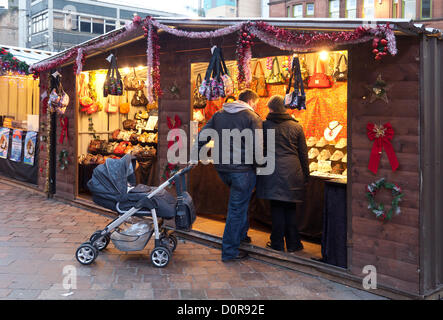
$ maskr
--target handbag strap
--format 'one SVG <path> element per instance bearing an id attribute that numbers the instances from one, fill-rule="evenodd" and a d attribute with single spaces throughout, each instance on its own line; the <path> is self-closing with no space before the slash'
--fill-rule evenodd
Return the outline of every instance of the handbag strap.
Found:
<path id="1" fill-rule="evenodd" d="M 260 67 L 261 73 L 264 77 L 264 71 L 262 65 L 260 61 L 257 61 L 257 62 L 254 69 L 253 76 L 257 75 L 256 74 L 257 68 Z"/>
<path id="2" fill-rule="evenodd" d="M 340 65 L 343 57 L 345 59 L 345 63 L 348 64 L 348 62 L 346 56 L 343 54 L 342 54 L 339 59 L 337 65 L 336 70 L 340 72 L 341 72 L 340 69 Z"/>
<path id="3" fill-rule="evenodd" d="M 278 59 L 276 58 L 278 57 L 274 57 L 272 65 L 271 76 L 273 75 L 278 75 L 280 73 L 281 73 Z M 274 71 L 274 67 L 276 61 L 277 66 L 277 70 L 278 70 L 277 74 L 275 74 Z"/>
<path id="4" fill-rule="evenodd" d="M 222 50 L 220 47 L 219 53 L 219 57 L 221 64 L 220 71 L 221 69 L 221 74 L 223 75 L 225 74 L 229 76 L 229 72 L 226 66 Z"/>
<path id="5" fill-rule="evenodd" d="M 303 97 L 305 94 L 303 81 L 301 73 L 301 69 L 298 56 L 297 58 L 296 56 L 292 64 L 295 64 L 296 71 L 297 87 L 297 88 L 300 87 L 300 92 Z M 295 87 L 295 82 L 294 85 Z"/>
<path id="6" fill-rule="evenodd" d="M 215 48 L 213 53 L 205 75 L 205 80 L 208 81 L 209 81 L 211 74 L 213 71 L 215 65 L 217 53 L 217 48 Z"/>

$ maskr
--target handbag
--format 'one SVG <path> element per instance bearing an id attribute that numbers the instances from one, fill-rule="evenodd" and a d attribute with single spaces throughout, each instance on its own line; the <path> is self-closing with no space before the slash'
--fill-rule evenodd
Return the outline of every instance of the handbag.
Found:
<path id="1" fill-rule="evenodd" d="M 148 100 L 145 95 L 143 91 L 144 90 L 138 89 L 135 93 L 131 101 L 131 104 L 134 106 L 140 106 L 144 107 L 148 105 Z"/>
<path id="2" fill-rule="evenodd" d="M 198 109 L 204 109 L 206 106 L 207 102 L 205 96 L 199 93 L 199 89 L 202 83 L 201 74 L 199 73 L 196 80 L 195 87 L 193 95 L 193 108 Z"/>
<path id="3" fill-rule="evenodd" d="M 271 74 L 266 78 L 266 83 L 269 84 L 284 84 L 285 82 L 285 80 L 283 75 L 281 72 L 279 64 L 277 57 L 274 57 L 272 64 Z M 273 72 L 275 71 L 275 64 L 277 67 L 277 72 Z"/>
<path id="4" fill-rule="evenodd" d="M 59 79 L 59 94 L 60 98 L 57 104 L 56 105 L 56 109 L 57 113 L 63 115 L 66 111 L 67 107 L 69 104 L 70 99 L 67 93 L 65 92 L 64 92 L 61 81 Z"/>
<path id="5" fill-rule="evenodd" d="M 265 74 L 262 65 L 260 61 L 257 61 L 254 70 L 252 77 L 251 85 L 251 89 L 257 93 L 260 97 L 267 97 L 268 95 L 265 78 Z M 259 67 L 261 71 L 261 74 L 257 75 L 257 68 Z"/>
<path id="6" fill-rule="evenodd" d="M 342 54 L 339 59 L 333 75 L 333 77 L 335 80 L 336 81 L 347 81 L 347 72 L 348 66 L 347 68 L 348 62 L 346 56 Z M 344 59 L 346 68 L 342 72 L 340 69 L 341 62 L 344 57 Z"/>
<path id="7" fill-rule="evenodd" d="M 144 86 L 144 81 L 140 79 L 138 79 L 136 73 L 135 68 L 133 68 L 133 74 L 128 74 L 123 78 L 123 82 L 125 90 L 131 91 L 135 91 L 143 88 Z"/>
<path id="8" fill-rule="evenodd" d="M 292 64 L 292 70 L 291 75 L 289 81 L 289 85 L 287 88 L 285 97 L 284 102 L 286 108 L 295 109 L 301 110 L 306 109 L 306 99 L 303 82 L 301 74 L 300 65 L 298 57 L 294 57 Z M 294 80 L 294 84 L 293 89 L 294 89 L 290 94 L 292 80 Z"/>
<path id="9" fill-rule="evenodd" d="M 315 67 L 314 74 L 309 78 L 308 85 L 309 88 L 328 88 L 332 86 L 332 84 L 329 78 L 325 73 L 324 71 L 324 67 L 323 62 L 322 64 L 318 57 L 317 60 Z M 319 62 L 322 69 L 321 73 L 317 72 L 318 68 L 317 69 Z"/>
<path id="10" fill-rule="evenodd" d="M 116 59 L 114 55 L 113 55 L 111 59 L 111 62 L 104 82 L 103 91 L 103 96 L 106 97 L 109 95 L 116 95 L 121 96 L 123 93 L 123 82 L 122 82 L 120 73 L 118 69 Z"/>
<path id="11" fill-rule="evenodd" d="M 221 76 L 222 82 L 223 80 L 224 92 L 225 96 L 228 96 L 233 94 L 234 90 L 234 85 L 232 80 L 229 74 L 229 72 L 226 66 L 225 62 L 221 48 L 220 47 L 219 56 L 220 64 Z"/>
<path id="12" fill-rule="evenodd" d="M 117 113 L 119 109 L 119 107 L 118 98 L 108 97 L 106 101 L 105 108 L 105 112 L 110 113 Z"/>
<path id="13" fill-rule="evenodd" d="M 101 151 L 102 149 L 102 145 L 106 142 L 103 140 L 91 140 L 88 147 L 88 153 L 95 154 Z"/>
<path id="14" fill-rule="evenodd" d="M 119 108 L 119 112 L 122 114 L 128 114 L 130 110 L 130 105 L 128 101 L 128 94 L 126 91 L 126 102 L 120 103 Z"/>
<path id="15" fill-rule="evenodd" d="M 126 130 L 135 130 L 137 122 L 136 120 L 132 119 L 128 119 L 123 121 L 123 128 Z"/>
<path id="16" fill-rule="evenodd" d="M 211 58 L 208 68 L 206 72 L 205 78 L 201 85 L 199 89 L 199 93 L 204 96 L 205 96 L 208 101 L 212 101 L 217 100 L 221 97 L 225 97 L 224 86 L 223 81 L 220 75 L 220 48 L 216 47 Z M 212 78 L 210 77 L 212 72 Z"/>

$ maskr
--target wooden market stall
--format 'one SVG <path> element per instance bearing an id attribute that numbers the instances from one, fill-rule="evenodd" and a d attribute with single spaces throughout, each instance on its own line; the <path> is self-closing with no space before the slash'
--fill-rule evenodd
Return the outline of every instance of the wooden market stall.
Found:
<path id="1" fill-rule="evenodd" d="M 332 154 L 340 148 L 348 161 L 332 161 L 329 166 L 340 164 L 336 171 L 312 169 L 310 192 L 303 210 L 309 228 L 316 224 L 321 233 L 321 242 L 309 242 L 312 254 L 295 254 L 277 253 L 256 242 L 242 247 L 258 258 L 316 274 L 326 275 L 337 281 L 360 287 L 365 275 L 365 267 L 374 266 L 377 273 L 377 293 L 393 296 L 403 296 L 415 298 L 431 297 L 441 291 L 443 282 L 442 209 L 438 200 L 441 196 L 441 164 L 442 153 L 438 139 L 441 135 L 441 83 L 443 48 L 438 30 L 425 30 L 403 20 L 388 21 L 395 37 L 397 53 L 374 60 L 373 36 L 361 41 L 344 41 L 328 49 L 328 60 L 333 62 L 331 69 L 326 62 L 324 73 L 331 77 L 342 54 L 347 58 L 347 82 L 333 81 L 329 89 L 306 89 L 307 109 L 291 111 L 303 126 L 308 138 L 316 138 L 311 147 L 315 147 L 321 138 L 326 126 L 337 120 L 342 127 L 334 142 L 317 145 Z M 158 29 L 158 47 L 154 48 L 154 60 L 159 61 L 159 69 L 154 69 L 154 92 L 163 91 L 153 115 L 158 117 L 157 139 L 153 166 L 138 178 L 158 185 L 174 166 L 168 166 L 167 154 L 168 146 L 167 135 L 171 128 L 178 127 L 189 133 L 221 107 L 221 103 L 209 103 L 200 115 L 192 108 L 196 74 L 203 73 L 210 59 L 210 48 L 215 44 L 221 46 L 233 79 L 235 78 L 240 20 L 220 19 L 159 19 L 155 21 L 184 32 L 177 34 L 165 27 Z M 52 121 L 52 144 L 45 150 L 53 150 L 49 156 L 44 151 L 40 157 L 40 165 L 46 169 L 39 179 L 40 188 L 65 199 L 76 201 L 83 196 L 79 188 L 79 173 L 82 167 L 78 162 L 93 135 L 80 109 L 80 77 L 82 73 L 108 69 L 110 53 L 116 58 L 123 77 L 131 73 L 123 70 L 147 65 L 147 44 L 143 27 L 134 22 L 129 26 L 112 32 L 60 53 L 54 57 L 32 67 L 40 73 L 40 81 L 45 83 L 56 70 L 61 74 L 64 91 L 72 98 L 63 118 L 54 114 L 47 117 Z M 217 224 L 223 223 L 228 193 L 212 166 L 200 165 L 191 173 L 189 186 L 199 217 L 193 231 L 181 235 L 214 244 L 220 243 Z M 268 60 L 279 59 L 282 64 L 296 52 L 307 64 L 308 77 L 314 74 L 320 51 L 325 50 L 320 44 L 298 50 L 279 48 L 257 39 L 252 48 L 251 70 L 260 61 L 267 75 L 271 71 L 265 67 Z M 320 20 L 266 19 L 267 24 L 296 33 L 302 31 L 312 35 L 314 31 L 326 36 L 356 32 L 363 22 L 359 20 Z M 138 107 L 131 106 L 132 114 L 116 115 L 97 113 L 94 127 L 103 140 L 111 143 L 110 137 L 115 129 L 123 130 L 122 120 L 130 119 Z M 269 235 L 267 203 L 254 198 L 250 206 L 250 216 L 265 226 L 257 234 Z M 284 94 L 284 87 L 267 86 L 269 95 L 262 98 L 256 111 L 263 119 L 266 115 L 265 103 L 271 94 Z M 232 31 L 212 39 L 189 36 L 191 32 L 228 29 Z M 393 144 L 372 152 L 374 141 L 389 136 Z M 66 151 L 69 162 L 62 169 L 56 158 L 62 150 Z M 391 206 L 395 211 L 391 219 L 383 216 L 377 202 L 386 205 L 385 216 Z M 341 262 L 326 259 L 328 254 L 336 255 L 339 251 Z M 59 141 L 63 131 L 67 133 L 69 143 Z M 60 125 L 59 118 L 68 119 L 69 126 Z M 340 139 L 346 139 L 345 147 L 338 148 Z M 380 25 L 386 25 L 387 21 L 376 21 Z M 184 42 L 177 35 L 188 37 Z M 149 96 L 150 92 L 144 88 L 144 95 Z M 149 84 L 149 72 L 145 73 Z"/>

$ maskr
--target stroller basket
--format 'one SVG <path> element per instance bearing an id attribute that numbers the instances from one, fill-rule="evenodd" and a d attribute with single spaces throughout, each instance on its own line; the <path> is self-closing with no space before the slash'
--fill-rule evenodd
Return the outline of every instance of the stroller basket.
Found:
<path id="1" fill-rule="evenodd" d="M 118 250 L 123 251 L 138 251 L 144 249 L 152 234 L 152 230 L 149 230 L 144 233 L 136 235 L 131 235 L 120 232 L 116 230 L 112 233 L 110 237 L 114 245 Z"/>

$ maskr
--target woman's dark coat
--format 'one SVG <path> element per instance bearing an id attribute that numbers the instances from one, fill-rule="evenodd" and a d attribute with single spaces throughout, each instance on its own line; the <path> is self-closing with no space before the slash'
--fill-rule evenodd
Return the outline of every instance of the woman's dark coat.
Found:
<path id="1" fill-rule="evenodd" d="M 272 175 L 257 175 L 257 198 L 276 200 L 291 202 L 299 202 L 303 201 L 303 196 L 304 186 L 309 176 L 308 152 L 304 133 L 301 125 L 287 113 L 269 113 L 266 120 L 263 124 L 264 133 L 265 151 L 266 149 L 266 129 L 275 129 L 275 169 Z"/>

